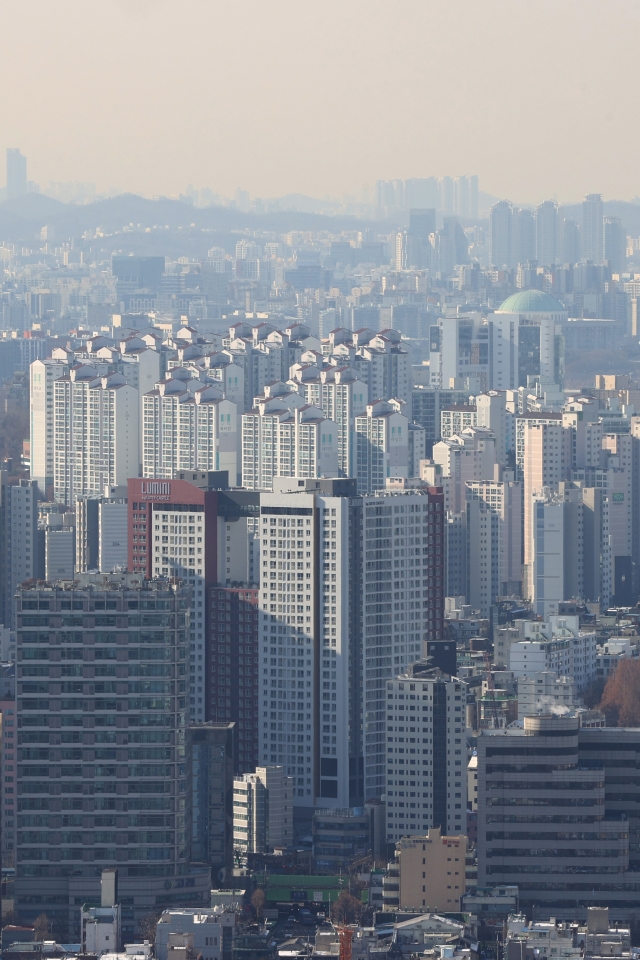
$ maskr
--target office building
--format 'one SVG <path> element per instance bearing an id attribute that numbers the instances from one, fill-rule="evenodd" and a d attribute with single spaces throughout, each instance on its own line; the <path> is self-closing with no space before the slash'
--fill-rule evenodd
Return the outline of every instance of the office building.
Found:
<path id="1" fill-rule="evenodd" d="M 582 232 L 581 236 L 582 258 L 587 261 L 591 261 L 596 265 L 601 264 L 604 256 L 603 204 L 601 194 L 590 194 L 585 197 L 582 204 Z"/>
<path id="2" fill-rule="evenodd" d="M 293 842 L 293 777 L 287 776 L 282 766 L 257 766 L 254 773 L 247 773 L 235 779 L 233 789 L 234 850 L 244 856 L 250 853 L 271 853 L 276 849 L 287 849 Z"/>
<path id="3" fill-rule="evenodd" d="M 396 841 L 407 834 L 423 834 L 432 827 L 438 827 L 447 834 L 466 833 L 467 788 L 466 771 L 467 764 L 465 730 L 466 684 L 454 677 L 439 676 L 424 661 L 411 666 L 395 679 L 386 682 L 386 716 L 387 738 L 386 777 L 387 841 Z"/>
<path id="4" fill-rule="evenodd" d="M 396 858 L 399 863 L 399 906 L 401 910 L 415 911 L 424 914 L 430 912 L 439 914 L 459 910 L 461 897 L 466 891 L 465 868 L 467 845 L 467 837 L 463 835 L 449 836 L 443 835 L 440 827 L 433 827 L 424 835 L 402 837 L 396 844 Z"/>
<path id="5" fill-rule="evenodd" d="M 385 721 L 386 682 L 422 655 L 425 640 L 443 639 L 444 510 L 442 493 L 434 487 L 368 497 L 356 497 L 353 481 L 294 481 L 300 492 L 261 495 L 261 688 L 260 693 L 261 763 L 282 765 L 295 780 L 295 807 L 353 807 L 385 793 Z"/>
<path id="6" fill-rule="evenodd" d="M 515 266 L 513 234 L 513 207 L 509 201 L 501 200 L 492 206 L 490 212 L 490 260 L 492 265 L 498 270 L 511 269 Z"/>
<path id="7" fill-rule="evenodd" d="M 99 376 L 94 366 L 82 365 L 73 368 L 53 382 L 55 424 L 53 436 L 54 448 L 54 493 L 56 501 L 72 506 L 80 495 L 102 495 L 105 486 L 121 486 L 126 484 L 128 478 L 139 474 L 140 457 L 139 448 L 139 410 L 138 391 L 126 383 L 122 374 Z"/>
<path id="8" fill-rule="evenodd" d="M 0 578 L 0 622 L 14 630 L 16 625 L 15 610 L 15 592 L 20 584 L 37 576 L 43 562 L 43 544 L 38 536 L 38 489 L 36 483 L 30 480 L 21 480 L 10 486 L 7 482 L 7 473 L 0 471 L 1 516 L 0 521 L 0 570 L 2 574 Z"/>
<path id="9" fill-rule="evenodd" d="M 611 782 L 611 802 L 607 802 L 607 775 L 620 772 L 623 782 L 630 785 L 628 760 L 636 755 L 632 744 L 623 762 L 626 731 L 598 729 L 580 731 L 577 716 L 526 716 L 522 727 L 483 731 L 478 740 L 478 886 L 518 884 L 520 909 L 536 912 L 537 918 L 583 918 L 594 901 L 613 910 L 619 918 L 637 915 L 636 873 L 630 872 L 630 825 L 619 815 L 625 804 L 615 800 L 622 789 Z M 580 743 L 590 744 L 583 754 Z"/>
<path id="10" fill-rule="evenodd" d="M 188 900 L 206 902 L 210 888 L 209 871 L 190 869 L 188 809 L 189 785 L 185 767 L 185 740 L 188 718 L 185 672 L 191 590 L 165 582 L 145 583 L 138 575 L 81 576 L 65 586 L 28 585 L 18 589 L 17 653 L 19 662 L 17 712 L 20 749 L 16 769 L 19 784 L 15 900 L 20 915 L 29 921 L 44 912 L 64 930 L 78 937 L 79 904 L 99 894 L 100 871 L 105 867 L 118 866 L 123 935 L 131 937 L 138 920 L 147 913 L 150 894 L 158 906 L 175 904 L 178 888 Z"/>
<path id="11" fill-rule="evenodd" d="M 1 860 L 3 868 L 15 868 L 15 858 L 17 787 L 15 767 L 17 740 L 17 732 L 15 670 L 15 663 L 11 668 L 7 684 L 0 698 L 0 734 L 2 739 L 0 769 L 2 777 L 2 789 L 0 794 L 2 803 L 0 830 Z"/>
<path id="12" fill-rule="evenodd" d="M 466 481 L 467 584 L 466 592 L 467 602 L 484 617 L 489 617 L 491 606 L 498 596 L 520 595 L 521 590 L 521 573 L 522 539 L 521 535 L 522 491 L 520 483 L 511 481 Z"/>
<path id="13" fill-rule="evenodd" d="M 191 725 L 188 729 L 186 754 L 190 765 L 190 808 L 187 813 L 187 821 L 191 828 L 190 845 L 191 863 L 204 865 L 210 872 L 212 883 L 216 886 L 223 886 L 232 877 L 233 865 L 233 802 L 234 740 L 234 724 L 210 721 Z"/>
<path id="14" fill-rule="evenodd" d="M 27 176 L 27 161 L 18 148 L 7 148 L 6 155 L 6 198 L 9 200 L 15 199 L 26 194 L 28 189 Z"/>
<path id="15" fill-rule="evenodd" d="M 76 571 L 83 573 L 96 570 L 102 573 L 114 572 L 115 568 L 126 569 L 128 561 L 129 522 L 127 502 L 127 488 L 111 488 L 107 497 L 80 497 L 76 500 L 75 511 L 76 551 Z"/>
<path id="16" fill-rule="evenodd" d="M 504 301 L 492 316 L 493 334 L 492 355 L 493 381 L 489 386 L 496 390 L 511 390 L 530 385 L 529 378 L 539 378 L 540 383 L 562 385 L 564 374 L 561 324 L 566 321 L 567 312 L 561 303 L 549 294 L 534 290 L 527 290 L 512 295 Z"/>
<path id="17" fill-rule="evenodd" d="M 430 351 L 429 358 L 430 386 L 441 389 L 464 389 L 466 393 L 464 400 L 468 402 L 469 394 L 484 391 L 493 387 L 490 358 L 490 325 L 478 311 L 457 316 L 441 318 L 429 328 Z"/>
<path id="18" fill-rule="evenodd" d="M 376 828 L 381 826 L 381 822 L 376 820 L 375 812 L 384 809 L 379 802 L 373 801 L 362 806 L 351 808 L 336 808 L 324 807 L 316 808 L 312 821 L 313 858 L 316 867 L 336 874 L 341 873 L 353 862 L 369 856 L 378 859 L 384 844 L 376 841 Z"/>
<path id="19" fill-rule="evenodd" d="M 48 521 L 44 529 L 44 579 L 50 582 L 56 580 L 73 580 L 75 569 L 75 538 L 74 513 L 62 515 L 58 514 L 57 517 L 68 522 L 52 525 Z M 47 521 L 51 520 L 53 515 L 48 515 Z"/>

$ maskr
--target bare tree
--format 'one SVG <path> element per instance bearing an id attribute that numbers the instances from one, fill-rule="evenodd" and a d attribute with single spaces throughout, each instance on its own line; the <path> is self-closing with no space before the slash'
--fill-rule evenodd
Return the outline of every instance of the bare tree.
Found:
<path id="1" fill-rule="evenodd" d="M 340 923 L 357 923 L 362 915 L 364 908 L 363 903 L 346 890 L 343 890 L 336 901 L 332 904 L 331 915 L 333 920 Z"/>
<path id="2" fill-rule="evenodd" d="M 157 925 L 163 911 L 151 911 L 140 919 L 138 923 L 138 931 L 143 940 L 148 940 L 151 945 L 155 945 Z"/>
<path id="3" fill-rule="evenodd" d="M 46 913 L 41 913 L 36 919 L 34 923 L 34 937 L 35 941 L 43 941 L 49 938 L 50 932 L 50 923 Z"/>
<path id="4" fill-rule="evenodd" d="M 258 887 L 254 892 L 251 898 L 251 904 L 255 912 L 256 918 L 260 920 L 262 919 L 264 913 L 264 909 L 266 901 L 266 896 L 264 890 Z"/>

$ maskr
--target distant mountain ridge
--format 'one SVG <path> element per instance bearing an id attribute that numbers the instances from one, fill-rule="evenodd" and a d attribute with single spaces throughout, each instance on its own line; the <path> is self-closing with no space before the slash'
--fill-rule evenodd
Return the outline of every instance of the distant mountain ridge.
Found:
<path id="1" fill-rule="evenodd" d="M 32 193 L 0 204 L 0 240 L 34 239 L 45 225 L 53 225 L 57 238 L 77 238 L 87 231 L 99 228 L 108 233 L 122 230 L 123 226 L 139 224 L 142 228 L 166 225 L 173 229 L 193 227 L 221 232 L 247 229 L 260 229 L 284 232 L 291 230 L 314 230 L 330 229 L 337 232 L 343 229 L 374 228 L 378 225 L 372 221 L 345 216 L 330 216 L 308 211 L 276 211 L 263 214 L 245 213 L 234 208 L 220 207 L 196 207 L 183 201 L 169 198 L 148 199 L 134 194 L 126 194 L 84 205 L 63 203 L 43 194 Z"/>

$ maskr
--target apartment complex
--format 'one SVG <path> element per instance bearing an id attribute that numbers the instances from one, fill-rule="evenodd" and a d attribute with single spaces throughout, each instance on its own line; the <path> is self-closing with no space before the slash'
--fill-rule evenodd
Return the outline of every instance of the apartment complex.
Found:
<path id="1" fill-rule="evenodd" d="M 387 837 L 389 841 L 397 841 L 407 834 L 424 834 L 433 826 L 448 834 L 466 834 L 467 788 L 466 765 L 466 684 L 454 677 L 443 676 L 424 662 L 414 664 L 395 679 L 386 681 L 386 723 L 387 729 L 386 779 Z"/>
<path id="2" fill-rule="evenodd" d="M 386 683 L 419 657 L 427 640 L 443 638 L 443 498 L 439 489 L 427 488 L 370 497 L 354 497 L 353 481 L 293 481 L 295 492 L 261 495 L 260 679 L 261 762 L 282 765 L 295 780 L 294 803 L 301 807 L 314 807 L 319 796 L 324 807 L 353 807 L 384 792 L 386 755 L 385 733 Z"/>

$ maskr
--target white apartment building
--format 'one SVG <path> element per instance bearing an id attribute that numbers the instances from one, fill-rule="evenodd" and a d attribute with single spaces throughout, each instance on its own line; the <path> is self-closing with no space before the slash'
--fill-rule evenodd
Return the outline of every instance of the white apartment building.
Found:
<path id="1" fill-rule="evenodd" d="M 355 418 L 356 446 L 356 475 L 358 483 L 358 492 L 363 494 L 371 493 L 384 488 L 387 477 L 409 478 L 409 421 L 402 411 L 404 404 L 394 400 L 367 404 L 366 413 Z"/>
<path id="2" fill-rule="evenodd" d="M 458 679 L 445 677 L 433 678 L 411 669 L 394 679 L 387 681 L 386 722 L 387 733 L 386 782 L 387 841 L 397 841 L 408 834 L 422 834 L 437 825 L 447 834 L 466 834 L 467 786 L 467 763 L 465 730 L 466 684 Z"/>
<path id="3" fill-rule="evenodd" d="M 475 405 L 462 403 L 464 404 L 452 404 L 441 408 L 440 413 L 440 436 L 442 440 L 446 440 L 454 436 L 459 436 L 466 427 L 475 427 L 477 424 L 477 410 Z"/>
<path id="4" fill-rule="evenodd" d="M 526 716 L 537 714 L 559 713 L 563 711 L 572 710 L 577 706 L 578 700 L 576 684 L 572 677 L 558 676 L 554 671 L 543 671 L 529 675 L 519 677 L 517 683 L 518 705 L 518 718 L 522 719 Z"/>
<path id="5" fill-rule="evenodd" d="M 167 364 L 168 371 L 175 367 L 186 367 L 203 380 L 214 381 L 221 387 L 225 399 L 230 400 L 236 404 L 238 411 L 244 411 L 244 389 L 245 377 L 243 367 L 233 362 L 233 357 L 229 351 L 218 351 L 210 353 L 203 353 L 199 350 L 202 355 L 194 359 L 183 359 L 169 360 Z M 188 352 L 180 350 L 177 355 Z"/>
<path id="6" fill-rule="evenodd" d="M 491 606 L 497 596 L 519 595 L 521 587 L 521 536 L 522 492 L 520 483 L 513 481 L 472 481 L 466 483 L 467 519 L 467 601 L 484 617 L 488 617 Z"/>
<path id="7" fill-rule="evenodd" d="M 506 466 L 508 453 L 512 451 L 514 446 L 513 432 L 514 428 L 514 416 L 507 410 L 506 393 L 502 391 L 491 390 L 475 397 L 474 401 L 476 408 L 476 424 L 490 430 L 496 438 L 496 455 L 501 466 Z"/>
<path id="8" fill-rule="evenodd" d="M 228 470 L 229 484 L 234 487 L 237 483 L 238 463 L 238 429 L 236 404 L 230 400 L 222 398 L 220 388 L 216 385 L 196 380 L 183 380 L 185 372 L 182 367 L 178 376 L 176 371 L 143 398 L 144 417 L 142 426 L 143 476 L 170 479 L 180 470 Z"/>
<path id="9" fill-rule="evenodd" d="M 562 495 L 544 489 L 531 497 L 533 509 L 529 513 L 528 518 L 531 525 L 527 539 L 530 548 L 527 568 L 529 576 L 528 595 L 536 614 L 545 618 L 558 613 L 560 603 L 565 597 L 565 501 Z M 576 564 L 578 560 L 578 551 L 576 550 Z"/>
<path id="10" fill-rule="evenodd" d="M 323 369 L 313 364 L 300 364 L 292 366 L 292 378 L 289 383 L 305 400 L 307 404 L 313 405 L 322 409 L 326 417 L 336 423 L 338 430 L 338 459 L 340 476 L 351 477 L 356 476 L 356 445 L 355 418 L 365 413 L 368 400 L 368 385 L 360 379 L 352 368 L 338 366 Z"/>
<path id="11" fill-rule="evenodd" d="M 31 479 L 35 480 L 42 496 L 47 496 L 47 489 L 53 485 L 54 479 L 54 396 L 53 385 L 56 380 L 67 374 L 71 364 L 71 355 L 64 351 L 57 351 L 65 357 L 36 360 L 30 366 L 30 456 L 31 460 L 30 473 Z"/>
<path id="12" fill-rule="evenodd" d="M 425 639 L 442 637 L 444 545 L 442 500 L 428 489 L 366 497 L 337 495 L 344 480 L 291 481 L 303 485 L 297 493 L 264 494 L 261 498 L 260 676 L 261 762 L 282 765 L 295 780 L 294 800 L 295 806 L 352 807 L 384 794 L 386 755 L 385 731 L 386 683 L 423 654 Z"/>
<path id="13" fill-rule="evenodd" d="M 256 768 L 255 773 L 245 774 L 234 779 L 233 796 L 233 818 L 234 850 L 241 854 L 273 852 L 274 848 L 287 848 L 293 843 L 293 777 L 287 776 L 282 766 L 263 766 Z"/>
<path id="14" fill-rule="evenodd" d="M 534 596 L 533 571 L 533 561 L 535 550 L 533 536 L 536 529 L 533 514 L 536 504 L 536 497 L 541 494 L 544 488 L 552 488 L 565 479 L 568 459 L 567 449 L 569 437 L 569 431 L 564 430 L 559 420 L 546 422 L 527 418 L 524 429 L 523 487 L 524 503 L 524 577 L 523 590 L 526 597 L 530 598 Z"/>
<path id="15" fill-rule="evenodd" d="M 125 485 L 128 477 L 137 476 L 139 471 L 139 411 L 137 390 L 129 385 L 121 374 L 97 376 L 94 366 L 84 365 L 72 368 L 66 375 L 54 380 L 54 493 L 56 501 L 72 506 L 79 495 L 101 495 L 105 486 Z"/>
<path id="16" fill-rule="evenodd" d="M 559 677 L 572 677 L 579 693 L 596 678 L 597 645 L 595 633 L 580 632 L 578 616 L 550 616 L 546 622 L 517 620 L 516 626 L 522 632 L 523 640 L 511 644 L 509 652 L 509 668 L 517 679 L 548 671 Z"/>
<path id="17" fill-rule="evenodd" d="M 247 489 L 272 490 L 275 477 L 299 477 L 304 478 L 337 477 L 339 472 L 339 433 L 337 425 L 317 406 L 305 405 L 302 397 L 294 392 L 261 398 L 254 408 L 242 416 L 242 483 Z"/>
<path id="18" fill-rule="evenodd" d="M 485 427 L 467 427 L 460 433 L 433 445 L 433 462 L 440 467 L 443 487 L 445 491 L 445 499 L 446 509 L 454 513 L 465 511 L 466 495 L 465 481 L 494 481 L 499 477 L 495 435 Z"/>

